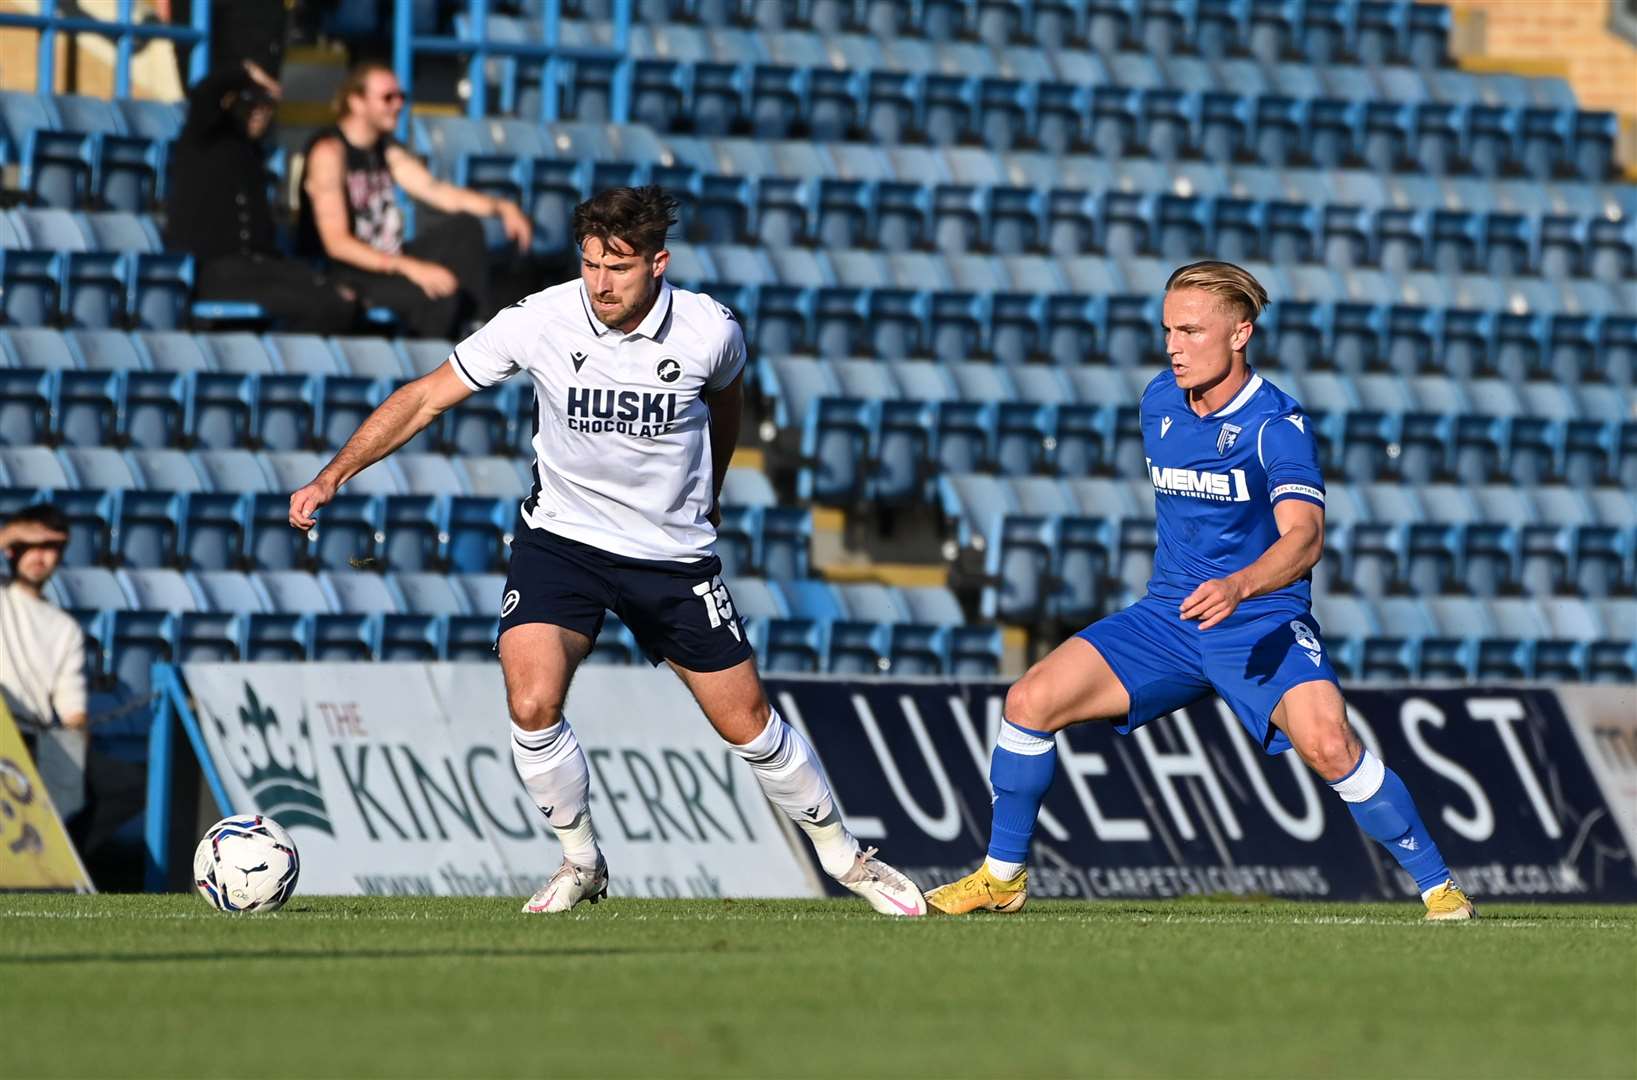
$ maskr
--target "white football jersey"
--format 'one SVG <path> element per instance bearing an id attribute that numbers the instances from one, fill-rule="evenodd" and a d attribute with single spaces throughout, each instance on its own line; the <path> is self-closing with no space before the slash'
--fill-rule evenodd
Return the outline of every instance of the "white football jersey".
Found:
<path id="1" fill-rule="evenodd" d="M 537 407 L 532 490 L 521 505 L 527 524 L 618 555 L 653 560 L 694 561 L 712 554 L 716 531 L 707 518 L 712 504 L 713 467 L 708 410 L 700 395 L 728 387 L 746 363 L 743 334 L 728 309 L 707 295 L 677 289 L 664 282 L 652 310 L 631 334 L 608 328 L 593 316 L 582 281 L 576 280 L 535 293 L 502 312 L 455 348 L 448 362 L 462 382 L 478 392 L 525 370 L 533 380 Z"/>

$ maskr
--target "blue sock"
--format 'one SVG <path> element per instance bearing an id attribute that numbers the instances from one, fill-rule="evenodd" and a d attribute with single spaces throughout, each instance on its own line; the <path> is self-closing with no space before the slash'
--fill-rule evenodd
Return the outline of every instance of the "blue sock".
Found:
<path id="1" fill-rule="evenodd" d="M 1348 775 L 1330 785 L 1346 801 L 1355 820 L 1364 832 L 1384 846 L 1413 879 L 1423 893 L 1442 884 L 1452 876 L 1425 826 L 1406 787 L 1398 775 L 1365 749 L 1359 761 Z"/>
<path id="2" fill-rule="evenodd" d="M 991 760 L 990 779 L 994 792 L 991 839 L 987 853 L 995 860 L 1025 864 L 1040 806 L 1055 774 L 1056 753 L 1055 736 L 1022 728 L 1003 719 Z"/>

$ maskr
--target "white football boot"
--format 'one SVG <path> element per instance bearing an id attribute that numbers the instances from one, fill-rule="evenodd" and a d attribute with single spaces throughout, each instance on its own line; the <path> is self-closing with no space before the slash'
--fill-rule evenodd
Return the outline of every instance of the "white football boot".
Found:
<path id="1" fill-rule="evenodd" d="M 584 900 L 594 904 L 607 897 L 608 877 L 606 861 L 599 859 L 595 868 L 585 868 L 566 861 L 530 899 L 521 909 L 523 913 L 558 913 L 568 911 Z"/>
<path id="2" fill-rule="evenodd" d="M 917 917 L 927 914 L 926 901 L 920 889 L 899 871 L 875 858 L 877 848 L 871 847 L 858 853 L 854 867 L 837 881 L 852 892 L 866 899 L 877 912 L 894 917 Z"/>

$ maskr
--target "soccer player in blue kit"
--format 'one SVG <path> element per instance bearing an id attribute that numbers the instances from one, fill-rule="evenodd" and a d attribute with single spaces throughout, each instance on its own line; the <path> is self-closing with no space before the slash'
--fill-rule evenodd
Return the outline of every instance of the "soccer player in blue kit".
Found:
<path id="1" fill-rule="evenodd" d="M 1268 294 L 1250 273 L 1230 263 L 1207 261 L 1180 267 L 1167 282 L 1162 316 L 1170 367 L 1150 381 L 1140 402 L 1140 423 L 1155 499 L 1157 546 L 1147 594 L 1136 603 L 1085 628 L 1031 668 L 1009 691 L 989 774 L 995 797 L 987 860 L 975 873 L 927 893 L 929 908 L 948 914 L 1020 911 L 1027 899 L 1026 859 L 1038 812 L 1056 769 L 1056 732 L 1081 721 L 1108 720 L 1123 734 L 1215 692 L 1255 739 L 1271 755 L 1291 748 L 1343 798 L 1361 829 L 1381 844 L 1417 883 L 1430 920 L 1471 919 L 1477 912 L 1452 877 L 1401 779 L 1363 746 L 1347 721 L 1343 699 L 1311 607 L 1310 573 L 1322 555 L 1325 498 L 1315 439 L 1299 404 L 1250 368 L 1245 351 Z"/>

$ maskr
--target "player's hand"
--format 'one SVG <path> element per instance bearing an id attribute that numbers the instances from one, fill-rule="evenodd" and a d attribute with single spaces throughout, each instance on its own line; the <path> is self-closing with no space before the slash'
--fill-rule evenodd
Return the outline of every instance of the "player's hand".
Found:
<path id="1" fill-rule="evenodd" d="M 1200 620 L 1199 630 L 1210 629 L 1230 616 L 1243 598 L 1241 591 L 1230 579 L 1212 579 L 1202 583 L 1181 603 L 1179 611 L 1184 620 Z"/>
<path id="2" fill-rule="evenodd" d="M 303 530 L 312 529 L 316 523 L 316 511 L 334 498 L 335 486 L 319 478 L 292 494 L 288 520 L 292 527 Z"/>
<path id="3" fill-rule="evenodd" d="M 500 219 L 505 236 L 516 245 L 520 252 L 528 252 L 532 239 L 532 222 L 516 203 L 506 200 L 498 200 L 496 214 Z"/>
<path id="4" fill-rule="evenodd" d="M 450 270 L 439 264 L 412 258 L 404 258 L 399 263 L 398 272 L 420 288 L 429 299 L 438 300 L 452 295 L 458 287 L 458 281 Z"/>

